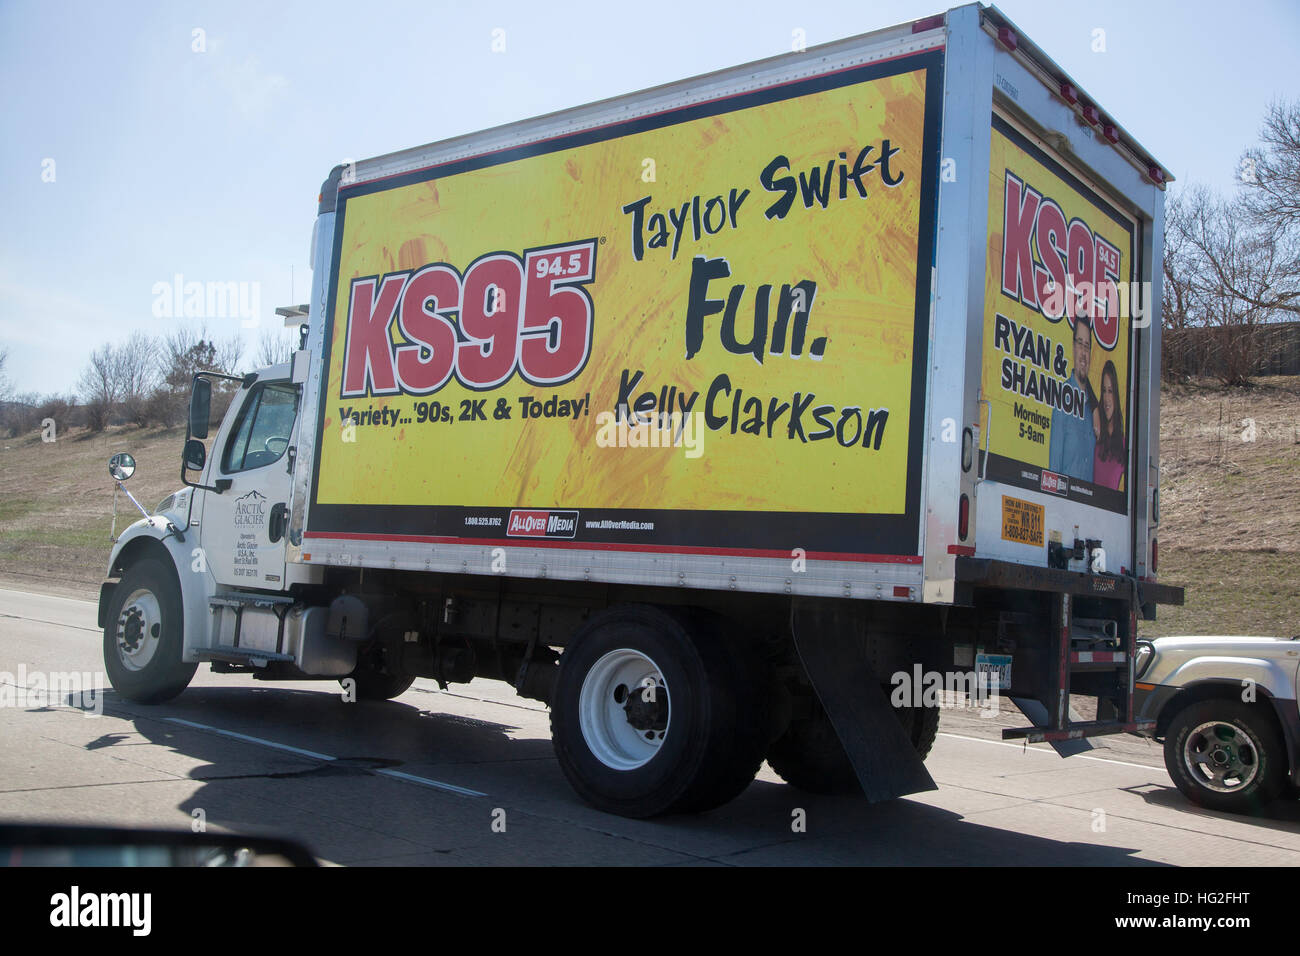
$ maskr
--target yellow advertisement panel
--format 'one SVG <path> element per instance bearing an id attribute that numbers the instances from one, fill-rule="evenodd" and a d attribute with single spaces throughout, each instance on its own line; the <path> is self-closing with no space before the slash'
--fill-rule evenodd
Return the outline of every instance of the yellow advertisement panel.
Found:
<path id="1" fill-rule="evenodd" d="M 311 529 L 500 541 L 684 546 L 728 550 L 916 554 L 919 452 L 937 158 L 938 55 L 933 53 L 828 75 L 510 151 L 476 157 L 340 191 Z"/>
<path id="2" fill-rule="evenodd" d="M 1130 457 L 1131 301 L 1136 236 L 1134 224 L 1002 117 L 994 116 L 991 146 L 982 393 L 992 404 L 987 475 L 992 479 L 1126 514 Z"/>

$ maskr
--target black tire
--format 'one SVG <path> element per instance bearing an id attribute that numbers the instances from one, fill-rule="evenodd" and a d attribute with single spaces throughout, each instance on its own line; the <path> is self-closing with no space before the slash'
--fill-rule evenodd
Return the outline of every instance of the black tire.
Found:
<path id="1" fill-rule="evenodd" d="M 818 705 L 816 716 L 791 722 L 785 733 L 772 744 L 767 755 L 768 764 L 785 781 L 798 789 L 817 794 L 849 794 L 862 792 L 854 769 L 827 715 Z M 939 708 L 930 706 L 896 708 L 895 712 L 923 761 L 932 747 L 937 735 L 939 720 Z"/>
<path id="2" fill-rule="evenodd" d="M 897 708 L 900 719 L 908 730 L 914 746 L 922 760 L 926 759 L 936 740 L 939 726 L 940 711 L 937 705 Z"/>
<path id="3" fill-rule="evenodd" d="M 723 752 L 712 759 L 717 769 L 712 781 L 696 795 L 674 808 L 676 812 L 704 812 L 726 804 L 745 790 L 757 774 L 772 736 L 773 674 L 768 664 L 744 635 L 726 632 L 726 622 L 715 619 L 697 620 L 700 628 L 713 628 L 711 640 L 719 641 L 729 660 L 728 679 L 737 704 L 737 731 L 728 742 Z"/>
<path id="4" fill-rule="evenodd" d="M 128 567 L 114 590 L 109 606 L 103 641 L 103 649 L 106 671 L 113 689 L 125 699 L 141 704 L 157 704 L 174 698 L 186 688 L 197 670 L 197 664 L 183 662 L 183 611 L 180 591 L 173 568 L 154 558 L 145 558 Z"/>
<path id="5" fill-rule="evenodd" d="M 737 795 L 755 776 L 767 736 L 761 705 L 767 686 L 756 684 L 749 670 L 755 660 L 710 624 L 647 606 L 627 606 L 610 609 L 590 619 L 561 655 L 552 701 L 551 722 L 553 745 L 563 773 L 579 796 L 599 810 L 642 819 L 670 812 L 697 812 L 715 807 Z M 619 682 L 618 673 L 635 674 L 643 667 L 656 688 L 654 693 Z M 593 733 L 594 743 L 586 739 L 584 725 Z M 610 662 L 625 659 L 624 671 Z"/>
<path id="6" fill-rule="evenodd" d="M 818 708 L 818 716 L 792 721 L 784 733 L 770 745 L 766 758 L 773 770 L 790 785 L 805 792 L 819 794 L 845 794 L 861 791 L 856 773 L 828 717 Z"/>
<path id="7" fill-rule="evenodd" d="M 342 678 L 340 682 L 350 679 L 355 681 L 355 698 L 360 701 L 377 701 L 390 700 L 400 696 L 412 686 L 416 676 L 389 670 L 381 660 L 363 656 L 359 659 L 356 669 L 346 678 Z"/>
<path id="8" fill-rule="evenodd" d="M 1191 801 L 1209 809 L 1238 813 L 1258 813 L 1278 798 L 1287 780 L 1286 752 L 1279 729 L 1263 705 L 1251 705 L 1231 699 L 1210 699 L 1190 704 L 1174 716 L 1166 731 L 1164 753 L 1166 767 L 1179 790 Z"/>

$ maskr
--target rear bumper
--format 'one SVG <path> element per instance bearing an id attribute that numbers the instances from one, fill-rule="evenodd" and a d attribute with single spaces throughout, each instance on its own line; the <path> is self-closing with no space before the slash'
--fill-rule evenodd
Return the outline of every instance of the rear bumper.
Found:
<path id="1" fill-rule="evenodd" d="M 1152 581 L 1145 581 L 1139 580 L 1138 587 L 1141 603 L 1176 605 L 1180 606 L 1184 604 L 1185 589 L 1178 586 L 1163 584 Z"/>
<path id="2" fill-rule="evenodd" d="M 956 558 L 955 577 L 959 594 L 976 587 L 1012 590 L 1032 590 L 1132 600 L 1138 605 L 1151 603 L 1183 605 L 1184 601 L 1184 588 L 1112 574 L 1089 574 L 991 559 L 960 556 Z"/>

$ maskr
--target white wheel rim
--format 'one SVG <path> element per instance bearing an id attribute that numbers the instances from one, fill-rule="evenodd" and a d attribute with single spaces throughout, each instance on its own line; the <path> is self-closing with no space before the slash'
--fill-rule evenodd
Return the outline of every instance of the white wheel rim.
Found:
<path id="1" fill-rule="evenodd" d="M 1252 736 L 1240 727 L 1226 721 L 1209 721 L 1199 725 L 1188 734 L 1184 746 L 1184 759 L 1187 769 L 1201 786 L 1218 793 L 1232 793 L 1247 787 L 1255 780 L 1259 770 L 1259 748 Z"/>
<path id="2" fill-rule="evenodd" d="M 138 589 L 130 594 L 125 602 L 119 615 L 115 637 L 119 659 L 125 668 L 132 671 L 139 671 L 145 668 L 153 658 L 160 643 L 162 622 L 160 605 L 156 596 L 148 589 Z"/>
<path id="3" fill-rule="evenodd" d="M 618 649 L 605 654 L 588 671 L 580 691 L 578 713 L 581 732 L 590 751 L 604 766 L 621 771 L 634 770 L 645 765 L 658 753 L 667 735 L 671 719 L 671 697 L 660 668 L 652 659 L 636 650 Z"/>

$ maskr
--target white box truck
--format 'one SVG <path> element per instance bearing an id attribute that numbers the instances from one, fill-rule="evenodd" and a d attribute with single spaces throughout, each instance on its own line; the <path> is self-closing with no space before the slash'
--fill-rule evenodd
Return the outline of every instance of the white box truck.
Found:
<path id="1" fill-rule="evenodd" d="M 133 701 L 163 701 L 182 691 L 200 663 L 262 679 L 340 679 L 361 698 L 394 698 L 418 676 L 446 683 L 491 677 L 549 704 L 557 759 L 576 792 L 599 808 L 633 817 L 710 808 L 739 794 L 765 758 L 791 784 L 817 791 L 858 785 L 873 802 L 935 786 L 922 764 L 937 729 L 937 686 L 1008 695 L 1030 724 L 1004 733 L 1073 750 L 1093 735 L 1144 729 L 1131 710 L 1136 622 L 1183 593 L 1156 581 L 1160 263 L 1165 169 L 996 9 L 970 4 L 939 16 L 555 114 L 334 168 L 320 192 L 302 344 L 291 362 L 236 379 L 196 375 L 179 491 L 116 540 L 99 606 L 107 666 L 115 690 Z M 1072 717 L 1071 694 L 1097 698 L 1095 720 Z M 214 396 L 231 399 L 213 431 Z"/>

